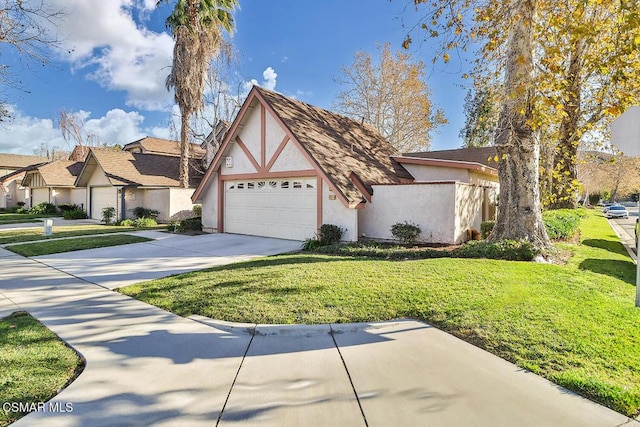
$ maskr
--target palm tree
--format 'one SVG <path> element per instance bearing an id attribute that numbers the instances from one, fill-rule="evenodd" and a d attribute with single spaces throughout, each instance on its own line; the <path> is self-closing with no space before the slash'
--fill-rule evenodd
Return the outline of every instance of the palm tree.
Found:
<path id="1" fill-rule="evenodd" d="M 174 10 L 165 22 L 168 29 L 172 32 L 175 43 L 174 47 L 172 69 L 166 81 L 167 90 L 174 89 L 175 100 L 180 109 L 181 117 L 181 126 L 180 137 L 181 147 L 180 180 L 181 186 L 185 188 L 189 187 L 189 159 L 190 145 L 188 135 L 190 115 L 200 112 L 204 106 L 203 99 L 206 71 L 211 58 L 217 54 L 223 38 L 223 31 L 231 32 L 234 27 L 232 12 L 238 4 L 238 0 L 177 0 Z M 157 6 L 164 2 L 171 0 L 157 0 Z"/>

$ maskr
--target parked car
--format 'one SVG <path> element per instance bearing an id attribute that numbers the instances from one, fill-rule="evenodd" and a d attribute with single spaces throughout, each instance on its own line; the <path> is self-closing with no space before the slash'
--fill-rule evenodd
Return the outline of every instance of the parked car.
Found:
<path id="1" fill-rule="evenodd" d="M 606 212 L 605 211 L 605 216 L 608 218 L 627 218 L 629 217 L 629 213 L 625 207 L 623 206 L 610 206 Z"/>
<path id="2" fill-rule="evenodd" d="M 608 211 L 610 207 L 615 206 L 619 206 L 619 204 L 617 203 L 605 203 L 604 205 L 604 209 L 603 207 L 602 212 L 606 214 Z"/>

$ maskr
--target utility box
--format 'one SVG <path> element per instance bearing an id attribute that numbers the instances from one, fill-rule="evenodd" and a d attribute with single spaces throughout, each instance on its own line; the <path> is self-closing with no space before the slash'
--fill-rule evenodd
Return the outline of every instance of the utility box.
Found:
<path id="1" fill-rule="evenodd" d="M 44 222 L 44 234 L 45 236 L 49 236 L 52 235 L 53 221 L 53 219 L 45 219 Z"/>

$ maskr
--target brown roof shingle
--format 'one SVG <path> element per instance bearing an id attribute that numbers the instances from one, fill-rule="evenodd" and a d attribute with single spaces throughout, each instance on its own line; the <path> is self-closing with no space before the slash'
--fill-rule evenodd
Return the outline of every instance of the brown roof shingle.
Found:
<path id="1" fill-rule="evenodd" d="M 495 147 L 490 146 L 488 147 L 475 147 L 447 150 L 429 151 L 425 152 L 405 153 L 404 156 L 408 157 L 425 158 L 471 162 L 477 163 L 494 168 L 497 168 L 497 163 L 494 158 L 497 154 Z"/>
<path id="2" fill-rule="evenodd" d="M 83 162 L 81 161 L 59 160 L 42 165 L 36 168 L 40 173 L 47 186 L 51 186 L 70 187 L 74 186 L 75 181 L 83 166 Z"/>
<path id="3" fill-rule="evenodd" d="M 41 163 L 49 161 L 48 158 L 40 156 L 26 155 L 6 153 L 0 153 L 0 168 L 10 168 L 18 169 Z"/>
<path id="4" fill-rule="evenodd" d="M 146 137 L 125 145 L 122 150 L 129 151 L 139 146 L 144 154 L 153 154 L 169 156 L 180 156 L 180 142 L 178 141 L 164 139 L 152 137 Z M 206 150 L 196 144 L 191 143 L 190 146 L 190 156 L 195 159 L 200 159 L 204 158 L 206 154 Z"/>
<path id="5" fill-rule="evenodd" d="M 284 96 L 280 94 L 254 86 L 256 93 L 272 108 L 273 112 L 282 122 L 334 185 L 343 195 L 352 207 L 363 201 L 363 193 L 358 190 L 351 179 L 352 173 L 356 175 L 370 194 L 372 184 L 391 184 L 412 181 L 413 177 L 398 163 L 391 157 L 399 155 L 398 151 L 373 128 L 343 116 Z"/>
<path id="6" fill-rule="evenodd" d="M 93 157 L 103 170 L 113 186 L 160 186 L 179 187 L 179 168 L 180 158 L 171 156 L 150 154 L 133 153 L 126 151 L 119 151 L 111 149 L 92 148 L 87 163 Z M 203 175 L 192 167 L 189 174 L 191 187 L 197 186 Z M 79 185 L 89 177 L 79 177 L 78 181 Z"/>

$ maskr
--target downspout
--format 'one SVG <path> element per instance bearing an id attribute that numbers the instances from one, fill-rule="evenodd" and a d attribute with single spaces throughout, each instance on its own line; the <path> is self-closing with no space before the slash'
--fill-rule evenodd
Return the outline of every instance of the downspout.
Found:
<path id="1" fill-rule="evenodd" d="M 120 220 L 124 220 L 125 218 L 126 207 L 125 206 L 125 193 L 126 195 L 125 187 L 121 187 L 120 190 L 120 205 L 121 209 L 120 216 Z"/>

